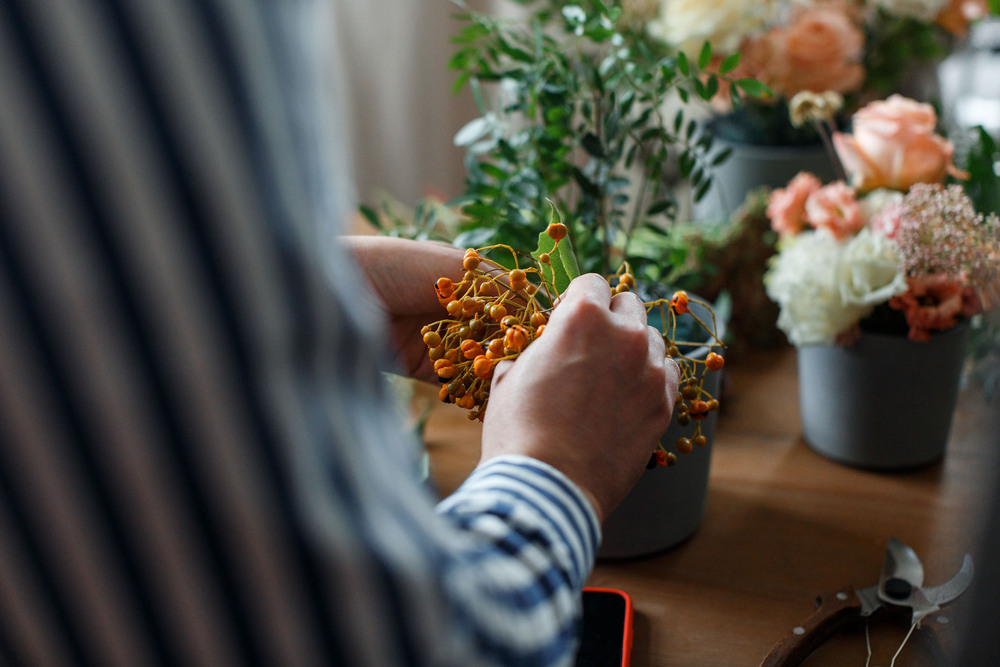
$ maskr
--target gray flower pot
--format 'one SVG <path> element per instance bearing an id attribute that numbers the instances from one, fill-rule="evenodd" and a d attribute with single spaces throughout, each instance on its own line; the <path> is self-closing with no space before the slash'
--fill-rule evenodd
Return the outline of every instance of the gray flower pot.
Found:
<path id="1" fill-rule="evenodd" d="M 694 534 L 705 516 L 707 500 L 709 471 L 717 412 L 710 412 L 708 417 L 701 421 L 701 431 L 707 441 L 703 448 L 695 447 L 689 454 L 679 454 L 676 465 L 648 469 L 622 502 L 606 519 L 603 526 L 603 540 L 597 557 L 601 559 L 619 559 L 652 555 L 678 545 Z M 679 437 L 691 435 L 695 430 L 694 420 L 686 427 L 680 427 L 675 419 L 660 440 L 667 451 L 675 451 L 675 443 Z M 712 396 L 719 397 L 723 370 L 706 373 L 704 387 Z M 688 355 L 703 360 L 710 350 L 703 346 Z M 724 323 L 719 323 L 718 336 L 723 337 Z M 706 313 L 700 312 L 699 316 L 704 318 Z"/>
<path id="2" fill-rule="evenodd" d="M 910 341 L 906 337 L 864 333 L 853 346 L 805 346 L 798 349 L 799 394 L 803 435 L 810 448 L 831 459 L 852 466 L 887 471 L 913 468 L 933 463 L 944 455 L 955 408 L 970 329 L 966 323 L 921 342 Z"/>
<path id="3" fill-rule="evenodd" d="M 716 150 L 732 149 L 732 153 L 726 161 L 712 169 L 712 184 L 702 199 L 693 205 L 693 219 L 698 220 L 721 220 L 729 218 L 743 204 L 749 192 L 765 186 L 770 188 L 785 187 L 791 179 L 801 171 L 811 172 L 825 182 L 835 180 L 835 173 L 829 157 L 821 143 L 799 146 L 785 146 L 757 145 L 727 141 L 717 137 L 715 142 Z"/>

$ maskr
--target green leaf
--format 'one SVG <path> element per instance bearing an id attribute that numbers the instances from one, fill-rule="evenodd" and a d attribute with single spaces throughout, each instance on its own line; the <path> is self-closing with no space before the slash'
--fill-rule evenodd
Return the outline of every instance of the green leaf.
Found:
<path id="1" fill-rule="evenodd" d="M 719 74 L 726 74 L 734 70 L 739 63 L 741 58 L 741 53 L 737 52 L 729 55 L 723 60 L 719 68 Z"/>
<path id="2" fill-rule="evenodd" d="M 698 67 L 703 70 L 710 64 L 712 56 L 712 51 L 710 43 L 706 40 L 703 44 L 698 57 Z"/>
<path id="3" fill-rule="evenodd" d="M 772 95 L 771 89 L 762 82 L 752 78 L 744 78 L 736 81 L 735 85 L 742 90 L 753 97 L 761 98 Z"/>
<path id="4" fill-rule="evenodd" d="M 691 71 L 689 62 L 686 54 L 682 51 L 677 54 L 677 66 L 680 72 L 686 77 L 690 76 Z"/>
<path id="5" fill-rule="evenodd" d="M 606 153 L 601 141 L 594 133 L 588 133 L 581 139 L 581 144 L 588 154 L 596 158 L 601 159 L 605 157 Z"/>
<path id="6" fill-rule="evenodd" d="M 558 244 L 544 231 L 538 235 L 538 246 L 532 255 L 537 261 L 541 254 L 548 253 L 550 258 L 550 264 L 539 264 L 544 280 L 553 284 L 558 293 L 562 294 L 573 279 L 580 275 L 579 265 L 569 236 L 564 237 Z M 549 224 L 561 222 L 561 218 L 557 208 L 553 202 L 549 199 L 550 213 Z"/>
<path id="7" fill-rule="evenodd" d="M 365 205 L 359 206 L 359 211 L 363 217 L 367 220 L 377 229 L 381 230 L 383 227 L 381 220 L 375 210 L 369 206 Z"/>

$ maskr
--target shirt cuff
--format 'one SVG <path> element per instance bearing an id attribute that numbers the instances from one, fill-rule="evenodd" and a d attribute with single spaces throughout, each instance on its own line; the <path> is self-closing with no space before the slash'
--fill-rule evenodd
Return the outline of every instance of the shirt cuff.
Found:
<path id="1" fill-rule="evenodd" d="M 438 511 L 447 514 L 464 514 L 489 511 L 492 505 L 513 503 L 523 510 L 529 510 L 535 526 L 520 526 L 513 529 L 543 529 L 550 537 L 554 556 L 565 561 L 564 566 L 576 585 L 582 587 L 591 572 L 601 540 L 601 530 L 597 515 L 589 500 L 579 487 L 560 471 L 545 462 L 523 455 L 503 455 L 491 459 L 476 468 L 460 488 L 438 505 Z"/>

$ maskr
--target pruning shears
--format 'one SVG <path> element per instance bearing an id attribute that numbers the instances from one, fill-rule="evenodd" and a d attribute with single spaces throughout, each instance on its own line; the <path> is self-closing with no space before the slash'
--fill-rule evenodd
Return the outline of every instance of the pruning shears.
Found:
<path id="1" fill-rule="evenodd" d="M 850 587 L 832 594 L 821 595 L 817 600 L 817 609 L 802 626 L 795 627 L 784 639 L 776 643 L 759 667 L 793 667 L 799 665 L 818 647 L 846 623 L 858 617 L 867 618 L 881 608 L 899 608 L 911 611 L 911 632 L 928 616 L 956 599 L 968 588 L 973 576 L 972 557 L 966 554 L 959 572 L 943 585 L 923 587 L 924 571 L 919 558 L 914 550 L 893 536 L 889 540 L 881 573 L 877 584 L 857 590 Z"/>

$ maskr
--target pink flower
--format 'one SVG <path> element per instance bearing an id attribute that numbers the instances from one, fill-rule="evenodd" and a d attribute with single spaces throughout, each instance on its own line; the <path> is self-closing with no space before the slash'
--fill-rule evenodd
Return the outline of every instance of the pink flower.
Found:
<path id="1" fill-rule="evenodd" d="M 929 339 L 931 331 L 945 330 L 956 325 L 959 317 L 965 315 L 968 309 L 975 306 L 968 301 L 970 297 L 958 282 L 944 274 L 932 274 L 923 276 L 908 278 L 909 290 L 903 294 L 890 299 L 889 304 L 892 308 L 903 310 L 907 322 L 910 327 L 908 336 L 911 340 L 924 341 Z M 973 290 L 970 298 L 975 298 Z"/>
<path id="2" fill-rule="evenodd" d="M 778 188 L 772 191 L 768 199 L 767 214 L 771 221 L 772 229 L 782 235 L 795 235 L 802 231 L 806 225 L 805 212 L 805 204 L 808 197 L 821 187 L 821 182 L 817 177 L 808 172 L 800 172 L 791 180 L 786 188 Z"/>
<path id="3" fill-rule="evenodd" d="M 890 202 L 879 211 L 872 216 L 869 225 L 873 231 L 887 238 L 891 239 L 895 238 L 897 232 L 903 220 L 903 207 L 901 202 Z"/>
<path id="4" fill-rule="evenodd" d="M 839 181 L 821 187 L 809 195 L 805 203 L 806 218 L 814 227 L 827 230 L 837 239 L 849 238 L 858 232 L 865 224 L 854 190 L 844 183 Z"/>
<path id="5" fill-rule="evenodd" d="M 865 78 L 865 70 L 861 62 L 863 56 L 864 36 L 848 5 L 840 2 L 828 2 L 820 5 L 796 8 L 787 26 L 773 28 L 765 33 L 747 39 L 741 48 L 741 60 L 737 71 L 740 77 L 752 77 L 763 81 L 777 94 L 790 98 L 802 91 L 821 93 L 827 91 L 846 93 L 860 90 Z"/>
<path id="6" fill-rule="evenodd" d="M 859 110 L 853 117 L 853 135 L 836 132 L 833 139 L 838 155 L 851 177 L 852 185 L 861 190 L 888 188 L 905 191 L 917 183 L 940 183 L 948 174 L 961 175 L 953 163 L 954 146 L 934 131 L 937 119 L 933 107 L 898 95 L 891 95 L 888 99 L 871 103 Z"/>
<path id="7" fill-rule="evenodd" d="M 864 40 L 864 34 L 847 13 L 846 6 L 827 4 L 803 9 L 795 15 L 786 30 L 784 45 L 786 59 L 783 77 L 778 87 L 789 96 L 804 90 L 820 93 L 829 90 L 843 93 L 858 90 L 864 81 L 865 71 L 861 63 Z"/>

